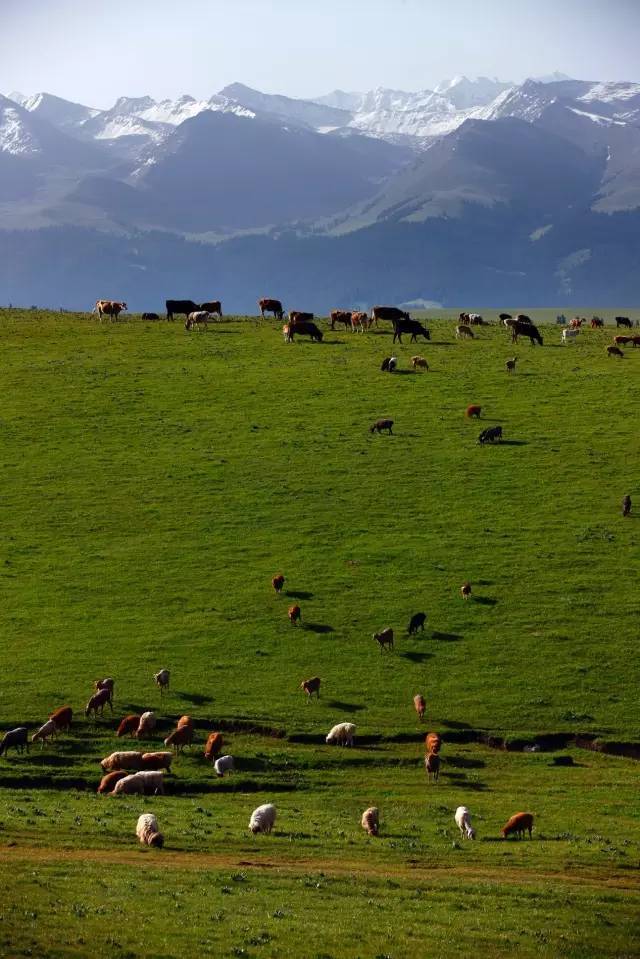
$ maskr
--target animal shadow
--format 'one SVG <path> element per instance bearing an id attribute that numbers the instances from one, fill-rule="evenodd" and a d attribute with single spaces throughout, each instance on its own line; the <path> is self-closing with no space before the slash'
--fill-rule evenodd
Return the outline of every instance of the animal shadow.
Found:
<path id="1" fill-rule="evenodd" d="M 450 772 L 443 766 L 441 775 L 448 780 L 454 786 L 463 785 L 465 790 L 474 791 L 486 791 L 488 787 L 485 783 L 481 782 L 468 781 L 467 777 L 465 773 L 458 773 Z M 447 764 L 450 762 L 447 759 Z"/>
<path id="2" fill-rule="evenodd" d="M 442 725 L 454 729 L 458 729 L 462 730 L 471 728 L 471 726 L 467 723 L 442 719 Z"/>
<path id="3" fill-rule="evenodd" d="M 176 695 L 194 705 L 203 705 L 214 702 L 212 696 L 194 693 L 178 692 Z"/>
<path id="4" fill-rule="evenodd" d="M 308 622 L 303 624 L 303 628 L 307 630 L 311 631 L 317 634 L 326 634 L 334 632 L 333 627 L 327 624 L 310 623 Z"/>
<path id="5" fill-rule="evenodd" d="M 326 702 L 328 706 L 337 710 L 348 713 L 354 713 L 363 710 L 365 706 L 353 703 L 349 703 L 338 700 L 330 700 Z"/>
<path id="6" fill-rule="evenodd" d="M 436 641 L 445 642 L 453 642 L 462 639 L 462 636 L 459 634 L 444 632 L 436 631 L 432 631 L 431 638 Z"/>
<path id="7" fill-rule="evenodd" d="M 472 598 L 475 603 L 486 606 L 495 606 L 499 602 L 495 598 L 483 596 L 473 596 Z"/>
<path id="8" fill-rule="evenodd" d="M 511 440 L 507 439 L 507 440 L 503 439 L 500 443 L 492 445 L 513 446 L 519 446 L 530 445 L 526 441 L 518 440 Z"/>
<path id="9" fill-rule="evenodd" d="M 407 652 L 400 653 L 402 657 L 414 663 L 421 663 L 431 658 L 433 654 L 422 652 L 407 651 Z"/>
<path id="10" fill-rule="evenodd" d="M 285 593 L 286 596 L 291 598 L 305 600 L 313 598 L 313 593 L 309 591 L 301 590 L 286 590 Z"/>
<path id="11" fill-rule="evenodd" d="M 412 376 L 416 374 L 416 371 L 412 369 L 395 369 L 393 375 L 408 375 Z"/>
<path id="12" fill-rule="evenodd" d="M 467 758 L 469 757 L 455 756 L 447 756 L 447 765 L 455 768 L 466 769 L 471 769 L 482 768 L 486 766 L 485 760 Z"/>

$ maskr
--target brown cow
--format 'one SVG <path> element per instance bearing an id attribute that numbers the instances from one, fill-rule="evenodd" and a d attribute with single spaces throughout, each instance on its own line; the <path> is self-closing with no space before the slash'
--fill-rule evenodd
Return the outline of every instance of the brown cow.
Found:
<path id="1" fill-rule="evenodd" d="M 390 419 L 382 419 L 375 422 L 370 428 L 371 434 L 376 432 L 380 434 L 383 430 L 387 431 L 389 435 L 392 435 L 392 428 L 394 421 Z"/>
<path id="2" fill-rule="evenodd" d="M 331 329 L 335 331 L 335 324 L 339 323 L 345 326 L 345 328 L 350 328 L 352 321 L 352 312 L 338 309 L 333 309 L 330 314 Z"/>
<path id="3" fill-rule="evenodd" d="M 468 599 L 472 592 L 471 584 L 467 581 L 462 585 L 460 589 L 463 599 L 468 600 Z"/>
<path id="4" fill-rule="evenodd" d="M 604 326 L 604 319 L 595 316 L 591 319 L 590 324 L 592 329 L 601 328 Z"/>
<path id="5" fill-rule="evenodd" d="M 257 302 L 263 319 L 266 313 L 272 313 L 275 318 L 282 321 L 284 313 L 283 307 L 280 300 L 268 298 L 262 298 Z"/>
<path id="6" fill-rule="evenodd" d="M 618 346 L 628 345 L 628 344 L 633 342 L 633 337 L 625 335 L 615 335 L 613 343 Z"/>
<path id="7" fill-rule="evenodd" d="M 222 734 L 218 732 L 213 732 L 208 736 L 204 751 L 205 758 L 213 762 L 220 752 L 224 744 L 224 740 Z"/>
<path id="8" fill-rule="evenodd" d="M 301 621 L 301 610 L 298 604 L 291 606 L 288 610 L 288 617 L 290 621 L 291 625 L 295 626 L 297 624 Z"/>
<path id="9" fill-rule="evenodd" d="M 620 348 L 616 346 L 608 346 L 606 350 L 608 356 L 617 356 L 623 359 L 624 355 Z"/>
<path id="10" fill-rule="evenodd" d="M 424 357 L 420 356 L 413 356 L 410 361 L 412 366 L 414 370 L 418 368 L 429 370 L 428 362 Z"/>
<path id="11" fill-rule="evenodd" d="M 631 338 L 633 346 L 633 347 L 640 346 L 640 335 L 635 335 Z"/>
<path id="12" fill-rule="evenodd" d="M 465 415 L 468 418 L 479 418 L 481 415 L 481 409 L 482 409 L 480 405 L 473 404 L 467 407 Z"/>
<path id="13" fill-rule="evenodd" d="M 428 755 L 429 753 L 438 754 L 441 748 L 441 736 L 437 733 L 431 732 L 427 734 L 425 741 L 425 749 Z"/>
<path id="14" fill-rule="evenodd" d="M 356 332 L 359 330 L 364 333 L 369 328 L 370 322 L 368 314 L 361 311 L 355 311 L 351 313 L 350 320 L 352 332 Z"/>
<path id="15" fill-rule="evenodd" d="M 434 752 L 430 752 L 425 758 L 425 769 L 427 773 L 429 782 L 431 779 L 433 775 L 434 783 L 438 781 L 441 762 L 440 756 Z"/>
<path id="16" fill-rule="evenodd" d="M 126 302 L 122 302 L 106 300 L 97 300 L 93 312 L 97 312 L 102 323 L 103 316 L 108 316 L 117 320 L 120 312 L 127 310 L 127 306 Z"/>
<path id="17" fill-rule="evenodd" d="M 48 718 L 53 721 L 58 731 L 60 731 L 69 729 L 71 725 L 73 712 L 70 706 L 66 705 L 55 710 Z"/>
<path id="18" fill-rule="evenodd" d="M 509 835 L 514 834 L 519 837 L 523 837 L 527 830 L 530 838 L 532 837 L 533 815 L 530 813 L 524 813 L 520 812 L 512 816 L 501 830 L 502 836 L 506 839 Z"/>
<path id="19" fill-rule="evenodd" d="M 394 633 L 392 627 L 387 627 L 379 633 L 374 633 L 372 638 L 377 641 L 380 647 L 381 654 L 387 646 L 390 651 L 392 651 L 394 647 Z"/>
<path id="20" fill-rule="evenodd" d="M 131 770 L 119 770 L 110 772 L 103 776 L 97 790 L 98 794 L 111 793 L 115 785 L 119 780 L 130 774 Z"/>
<path id="21" fill-rule="evenodd" d="M 455 334 L 456 338 L 467 338 L 474 339 L 474 334 L 469 325 L 463 324 L 458 324 L 456 328 Z"/>
<path id="22" fill-rule="evenodd" d="M 281 574 L 278 574 L 272 578 L 272 585 L 276 593 L 280 593 L 284 585 L 285 581 L 285 577 Z"/>

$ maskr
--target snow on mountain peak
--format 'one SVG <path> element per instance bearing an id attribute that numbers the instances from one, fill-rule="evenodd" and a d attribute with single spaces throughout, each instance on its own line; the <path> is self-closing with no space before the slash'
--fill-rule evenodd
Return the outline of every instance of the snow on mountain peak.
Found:
<path id="1" fill-rule="evenodd" d="M 39 144 L 28 129 L 21 114 L 20 106 L 0 96 L 0 152 L 24 156 L 33 156 L 41 152 Z"/>

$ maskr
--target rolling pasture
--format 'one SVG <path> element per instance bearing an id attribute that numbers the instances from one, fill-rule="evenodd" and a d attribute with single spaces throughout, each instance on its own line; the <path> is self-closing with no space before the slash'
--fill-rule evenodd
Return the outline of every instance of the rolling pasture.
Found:
<path id="1" fill-rule="evenodd" d="M 383 375 L 379 362 L 393 351 L 388 329 L 359 334 L 324 328 L 324 343 L 283 343 L 280 323 L 235 317 L 188 334 L 182 324 L 125 319 L 101 324 L 88 316 L 0 310 L 2 407 L 0 726 L 38 728 L 54 708 L 69 702 L 76 713 L 71 733 L 40 750 L 0 757 L 0 880 L 4 887 L 0 947 L 8 955 L 84 956 L 93 942 L 119 956 L 406 957 L 455 955 L 638 956 L 640 828 L 637 762 L 569 747 L 572 766 L 556 766 L 553 752 L 505 752 L 474 742 L 480 734 L 533 742 L 538 734 L 581 734 L 619 743 L 640 741 L 637 639 L 640 521 L 640 441 L 635 427 L 640 351 L 626 346 L 623 360 L 605 356 L 615 330 L 586 330 L 564 347 L 557 327 L 543 324 L 544 347 L 512 346 L 503 326 L 479 327 L 473 341 L 455 342 L 453 316 L 428 320 L 432 342 L 396 346 L 400 370 Z M 182 713 L 194 716 L 198 744 L 175 760 L 164 798 L 96 797 L 101 758 L 117 748 L 137 748 L 114 737 L 119 718 L 146 709 L 156 710 L 160 729 L 145 748 L 156 749 Z M 222 729 L 238 772 L 218 781 L 200 751 L 208 730 Z M 82 716 L 94 679 L 115 676 L 115 713 L 90 722 Z M 167 843 L 161 852 L 137 847 L 134 821 L 143 810 L 156 812 Z M 422 739 L 433 728 L 443 736 L 441 782 L 426 785 Z M 500 826 L 521 808 L 537 815 L 533 841 L 500 841 Z M 269 800 L 279 807 L 274 835 L 253 837 L 246 830 L 252 808 Z M 343 720 L 357 723 L 356 748 L 343 750 L 323 744 L 330 726 Z M 461 842 L 452 814 L 461 803 L 470 807 L 479 838 Z M 359 827 L 360 814 L 371 803 L 381 808 L 381 837 L 369 840 Z M 395 652 L 381 654 L 371 634 L 389 625 L 396 631 Z M 320 701 L 306 702 L 299 683 L 314 674 L 323 678 Z M 504 443 L 479 447 L 481 428 L 502 425 Z M 171 688 L 162 699 L 151 677 L 162 666 L 171 669 Z M 406 636 L 409 617 L 421 609 L 428 615 L 424 633 Z M 393 436 L 369 434 L 371 422 L 392 417 Z M 418 691 L 427 699 L 425 723 L 419 724 L 411 701 Z M 302 627 L 288 624 L 287 606 L 301 605 Z M 269 581 L 279 571 L 287 577 L 282 595 L 275 596 Z M 430 372 L 410 371 L 413 354 L 426 356 Z M 630 517 L 621 517 L 620 500 L 629 492 L 635 504 Z M 482 405 L 481 421 L 464 418 L 470 403 Z M 459 595 L 466 579 L 474 589 L 467 603 Z M 504 362 L 515 355 L 516 373 L 507 375 Z"/>

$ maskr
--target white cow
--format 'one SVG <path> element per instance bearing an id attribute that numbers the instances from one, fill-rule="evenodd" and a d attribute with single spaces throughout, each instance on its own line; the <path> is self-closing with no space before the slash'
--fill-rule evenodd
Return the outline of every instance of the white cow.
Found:
<path id="1" fill-rule="evenodd" d="M 566 345 L 570 340 L 575 339 L 579 335 L 580 331 L 579 329 L 572 329 L 567 327 L 562 330 L 562 343 Z"/>

